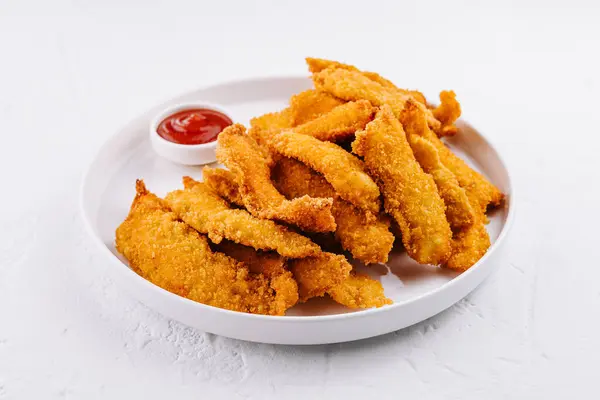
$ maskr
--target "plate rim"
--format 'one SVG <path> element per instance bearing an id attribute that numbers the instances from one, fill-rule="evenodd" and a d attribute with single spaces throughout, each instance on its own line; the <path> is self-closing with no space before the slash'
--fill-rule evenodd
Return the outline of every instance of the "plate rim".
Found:
<path id="1" fill-rule="evenodd" d="M 357 310 L 353 312 L 325 315 L 279 316 L 247 313 L 225 309 L 197 302 L 170 292 L 140 276 L 113 254 L 95 231 L 85 204 L 85 195 L 89 182 L 89 177 L 95 164 L 105 149 L 115 142 L 121 133 L 146 114 L 157 108 L 164 107 L 179 98 L 201 91 L 205 91 L 222 86 L 254 82 L 292 79 L 297 80 L 310 78 L 306 76 L 290 74 L 282 75 L 274 75 L 253 76 L 221 81 L 185 91 L 149 108 L 121 125 L 104 141 L 94 153 L 84 170 L 79 189 L 79 211 L 84 223 L 87 234 L 92 237 L 93 242 L 109 257 L 114 268 L 123 270 L 121 274 L 134 274 L 129 276 L 161 294 L 165 294 L 174 300 L 210 311 L 228 314 L 234 317 L 239 317 L 254 320 L 267 320 L 271 322 L 295 323 L 300 322 L 316 322 L 362 318 L 385 312 L 389 312 L 412 304 L 433 296 L 440 292 L 448 290 L 459 284 L 478 269 L 501 246 L 512 227 L 515 217 L 516 195 L 511 170 L 502 153 L 489 137 L 485 135 L 466 119 L 458 120 L 477 132 L 478 136 L 493 150 L 504 169 L 507 177 L 507 195 L 505 201 L 508 207 L 505 223 L 497 238 L 482 258 L 466 271 L 437 287 L 417 296 L 382 307 Z"/>

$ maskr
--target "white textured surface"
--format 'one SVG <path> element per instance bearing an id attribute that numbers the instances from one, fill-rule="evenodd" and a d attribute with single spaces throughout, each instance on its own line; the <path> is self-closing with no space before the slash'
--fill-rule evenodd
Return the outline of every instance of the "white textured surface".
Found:
<path id="1" fill-rule="evenodd" d="M 193 398 L 263 399 L 268 398 L 360 398 L 377 393 L 378 398 L 469 399 L 597 397 L 598 363 L 600 359 L 600 272 L 597 259 L 598 137 L 600 11 L 597 2 L 524 2 L 493 6 L 467 2 L 398 6 L 359 2 L 239 2 L 220 5 L 195 3 L 119 2 L 113 0 L 94 5 L 89 2 L 59 2 L 53 5 L 0 2 L 0 120 L 4 142 L 0 147 L 0 173 L 4 190 L 0 199 L 0 399 Z M 517 218 L 509 243 L 513 250 L 505 265 L 477 291 L 446 312 L 404 331 L 360 342 L 314 347 L 286 347 L 244 343 L 198 332 L 164 318 L 132 300 L 105 278 L 103 260 L 83 232 L 76 197 L 83 167 L 96 149 L 117 127 L 149 107 L 180 92 L 216 81 L 245 76 L 304 72 L 302 58 L 308 54 L 343 59 L 429 93 L 444 88 L 454 88 L 463 102 L 466 117 L 493 139 L 512 168 L 519 197 Z"/>

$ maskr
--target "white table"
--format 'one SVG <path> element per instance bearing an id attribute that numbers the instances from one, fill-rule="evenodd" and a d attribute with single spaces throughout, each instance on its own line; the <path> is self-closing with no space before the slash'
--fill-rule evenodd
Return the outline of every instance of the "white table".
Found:
<path id="1" fill-rule="evenodd" d="M 599 3 L 544 1 L 493 6 L 470 2 L 399 6 L 371 1 L 330 4 L 323 1 L 207 3 L 112 2 L 68 2 L 29 4 L 0 2 L 0 169 L 3 190 L 0 201 L 0 399 L 110 399 L 133 398 L 158 399 L 276 399 L 351 398 L 412 399 L 597 398 L 600 354 L 600 288 L 598 196 L 600 102 Z M 98 147 L 116 128 L 151 106 L 181 92 L 218 81 L 257 75 L 306 73 L 302 57 L 309 55 L 340 59 L 380 72 L 404 86 L 419 88 L 430 94 L 449 87 L 458 92 L 466 117 L 494 140 L 513 171 L 517 192 L 518 215 L 508 245 L 513 249 L 504 266 L 474 293 L 444 313 L 403 331 L 359 342 L 315 347 L 285 347 L 241 342 L 195 331 L 161 316 L 132 299 L 105 277 L 105 261 L 84 232 L 78 209 L 78 190 L 83 169 Z"/>

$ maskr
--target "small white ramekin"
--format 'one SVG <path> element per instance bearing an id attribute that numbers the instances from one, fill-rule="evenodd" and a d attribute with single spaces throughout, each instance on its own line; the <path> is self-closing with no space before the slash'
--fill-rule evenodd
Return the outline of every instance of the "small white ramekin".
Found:
<path id="1" fill-rule="evenodd" d="M 185 103 L 169 106 L 150 121 L 149 132 L 151 144 L 155 152 L 159 155 L 175 163 L 186 165 L 203 165 L 216 161 L 216 150 L 217 140 L 208 143 L 192 145 L 180 144 L 169 141 L 160 136 L 157 131 L 159 124 L 166 118 L 178 112 L 191 109 L 207 109 L 216 111 L 224 114 L 232 120 L 231 113 L 221 106 L 214 104 L 201 102 L 203 103 Z"/>

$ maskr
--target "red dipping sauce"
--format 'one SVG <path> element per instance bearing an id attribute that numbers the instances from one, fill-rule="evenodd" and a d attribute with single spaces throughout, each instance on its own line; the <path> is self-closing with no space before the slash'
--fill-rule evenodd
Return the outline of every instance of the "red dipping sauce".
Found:
<path id="1" fill-rule="evenodd" d="M 219 133 L 226 127 L 233 123 L 231 119 L 223 113 L 210 109 L 188 109 L 176 113 L 164 119 L 157 127 L 157 133 L 163 138 L 171 142 L 187 145 L 192 145 L 208 143 L 216 140 Z"/>

